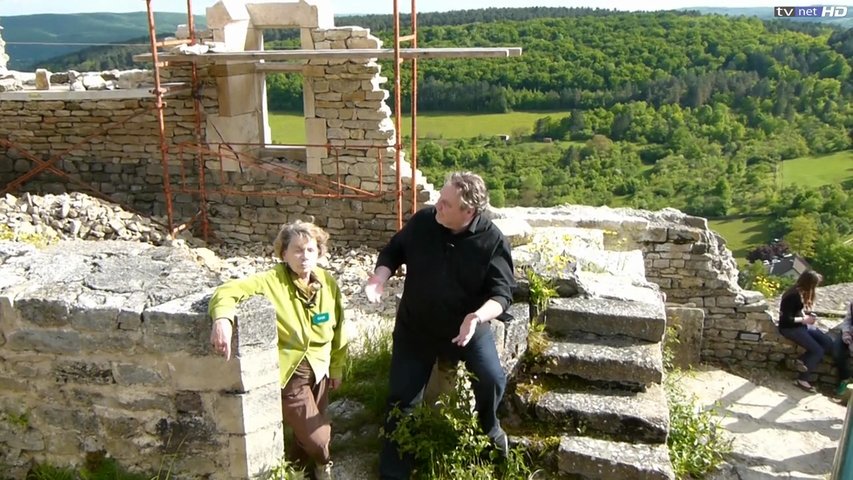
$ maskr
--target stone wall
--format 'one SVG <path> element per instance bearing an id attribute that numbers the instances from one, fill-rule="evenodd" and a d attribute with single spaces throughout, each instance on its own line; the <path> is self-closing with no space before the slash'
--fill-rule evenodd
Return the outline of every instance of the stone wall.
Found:
<path id="1" fill-rule="evenodd" d="M 565 206 L 547 209 L 512 208 L 499 210 L 497 215 L 525 220 L 533 227 L 572 227 L 603 230 L 605 249 L 624 251 L 640 250 L 643 254 L 646 280 L 659 285 L 669 305 L 700 308 L 705 312 L 700 335 L 687 335 L 691 342 L 701 345 L 700 354 L 702 361 L 728 366 L 764 370 L 781 368 L 793 371 L 793 362 L 799 349 L 778 334 L 772 308 L 760 292 L 742 290 L 737 283 L 737 266 L 722 237 L 708 228 L 707 219 L 687 215 L 677 210 L 667 209 L 655 212 L 629 209 L 611 209 L 606 207 Z M 819 382 L 834 386 L 836 379 L 830 362 L 824 362 L 819 369 Z"/>
<path id="2" fill-rule="evenodd" d="M 278 463 L 283 450 L 277 348 L 273 307 L 259 298 L 244 303 L 238 314 L 234 345 L 236 357 L 228 362 L 212 353 L 209 344 L 210 323 L 206 311 L 209 287 L 218 283 L 210 272 L 196 264 L 186 250 L 129 242 L 99 242 L 69 241 L 38 251 L 26 245 L 0 242 L 0 465 L 3 478 L 23 479 L 32 462 L 46 461 L 55 466 L 79 466 L 89 452 L 104 452 L 124 467 L 155 474 L 160 464 L 172 470 L 172 478 L 246 479 Z"/>
<path id="3" fill-rule="evenodd" d="M 328 229 L 335 243 L 380 246 L 396 230 L 394 132 L 379 65 L 373 60 L 355 61 L 343 60 L 313 60 L 302 69 L 305 86 L 305 126 L 308 148 L 282 148 L 266 146 L 262 73 L 255 73 L 253 63 L 200 66 L 201 142 L 210 152 L 200 159 L 189 146 L 196 142 L 193 93 L 188 90 L 167 97 L 164 111 L 175 225 L 188 221 L 199 212 L 199 161 L 203 162 L 212 233 L 220 241 L 235 243 L 254 241 L 269 243 L 283 222 L 308 218 Z M 46 171 L 24 183 L 19 190 L 43 193 L 87 190 L 79 181 L 123 204 L 150 215 L 164 216 L 166 212 L 158 128 L 150 86 L 129 89 L 69 91 L 60 74 L 52 74 L 53 89 L 0 92 L 0 137 L 12 142 L 14 147 L 0 146 L 0 185 L 8 185 L 35 166 L 31 156 L 43 160 L 60 157 L 55 167 L 70 175 L 70 181 Z M 306 48 L 333 49 L 378 47 L 380 41 L 358 26 L 326 29 L 312 28 L 303 37 Z M 411 174 L 417 175 L 418 203 L 428 201 L 434 189 L 402 159 L 403 212 L 411 212 Z M 188 64 L 174 62 L 163 72 L 163 82 L 188 82 L 190 72 Z M 360 189 L 331 192 L 292 180 L 297 173 L 319 186 L 333 180 Z"/>

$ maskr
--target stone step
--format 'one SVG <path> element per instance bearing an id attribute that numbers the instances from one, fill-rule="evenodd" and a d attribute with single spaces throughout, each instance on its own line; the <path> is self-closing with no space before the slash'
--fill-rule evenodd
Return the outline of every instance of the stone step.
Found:
<path id="1" fill-rule="evenodd" d="M 593 333 L 600 335 L 620 334 L 630 337 L 653 342 L 660 342 L 664 335 L 666 320 L 664 306 L 660 299 L 654 303 L 628 301 L 604 298 L 590 298 L 574 297 L 551 299 L 545 314 L 545 327 L 547 332 L 558 337 L 565 337 L 577 332 Z"/>
<path id="2" fill-rule="evenodd" d="M 666 444 L 644 444 L 617 442 L 586 437 L 562 436 L 557 453 L 557 462 L 559 471 L 564 474 L 580 476 L 587 479 L 626 480 L 675 480 L 671 464 Z"/>
<path id="3" fill-rule="evenodd" d="M 607 435 L 617 440 L 657 443 L 665 442 L 669 427 L 669 418 L 668 405 L 663 388 L 658 384 L 651 384 L 643 391 L 612 390 L 598 389 L 587 391 L 567 391 L 563 389 L 552 390 L 539 394 L 529 392 L 516 394 L 524 409 L 553 432 L 580 431 Z"/>
<path id="4" fill-rule="evenodd" d="M 568 338 L 549 342 L 544 351 L 537 356 L 537 361 L 529 367 L 530 372 L 562 376 L 570 375 L 593 381 L 603 381 L 633 383 L 644 385 L 661 382 L 663 377 L 663 365 L 661 344 L 620 336 L 603 336 L 586 333 L 578 333 Z"/>

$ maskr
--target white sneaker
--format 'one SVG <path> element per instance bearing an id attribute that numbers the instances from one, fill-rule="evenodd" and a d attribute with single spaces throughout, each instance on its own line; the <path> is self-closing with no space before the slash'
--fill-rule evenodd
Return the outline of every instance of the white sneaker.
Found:
<path id="1" fill-rule="evenodd" d="M 319 464 L 315 466 L 314 470 L 314 474 L 315 480 L 331 480 L 331 472 L 333 463 L 331 461 L 325 464 Z"/>

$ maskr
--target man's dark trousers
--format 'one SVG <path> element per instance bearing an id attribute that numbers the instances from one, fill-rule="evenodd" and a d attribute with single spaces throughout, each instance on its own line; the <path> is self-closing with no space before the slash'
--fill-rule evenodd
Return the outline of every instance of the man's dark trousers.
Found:
<path id="1" fill-rule="evenodd" d="M 488 324 L 480 324 L 468 345 L 463 348 L 453 347 L 451 356 L 459 356 L 473 376 L 472 382 L 479 422 L 483 431 L 492 439 L 503 433 L 495 412 L 506 388 L 506 377 L 497 354 L 494 338 Z M 404 332 L 405 328 L 397 328 L 394 333 L 389 383 L 388 411 L 397 405 L 404 414 L 410 413 L 422 396 L 422 392 L 428 381 L 438 351 L 424 352 L 423 340 L 408 332 Z M 380 476 L 382 480 L 409 480 L 413 466 L 413 459 L 411 455 L 400 456 L 396 443 L 386 437 L 380 457 Z M 394 431 L 399 419 L 386 413 L 385 431 L 386 435 Z"/>

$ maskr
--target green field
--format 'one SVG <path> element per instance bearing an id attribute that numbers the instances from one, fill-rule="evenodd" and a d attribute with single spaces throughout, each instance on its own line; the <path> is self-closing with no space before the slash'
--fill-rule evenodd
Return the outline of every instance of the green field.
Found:
<path id="1" fill-rule="evenodd" d="M 709 220 L 709 228 L 715 231 L 725 238 L 728 246 L 740 266 L 746 264 L 746 254 L 750 251 L 752 247 L 768 243 L 770 239 L 770 232 L 767 223 L 767 217 L 761 216 L 727 220 Z"/>
<path id="2" fill-rule="evenodd" d="M 546 116 L 561 118 L 567 116 L 569 112 L 513 112 L 505 114 L 423 113 L 418 114 L 418 139 L 441 139 L 469 138 L 481 135 L 492 136 L 503 134 L 510 135 L 520 129 L 525 129 L 527 135 L 532 132 L 535 121 Z M 305 143 L 303 118 L 301 114 L 283 113 L 270 113 L 270 124 L 274 143 Z M 409 136 L 411 132 L 411 118 L 406 115 L 403 119 L 403 136 Z"/>
<path id="3" fill-rule="evenodd" d="M 782 162 L 781 175 L 782 185 L 788 185 L 796 184 L 811 187 L 840 183 L 853 179 L 853 151 L 849 150 L 828 155 L 803 157 Z"/>

